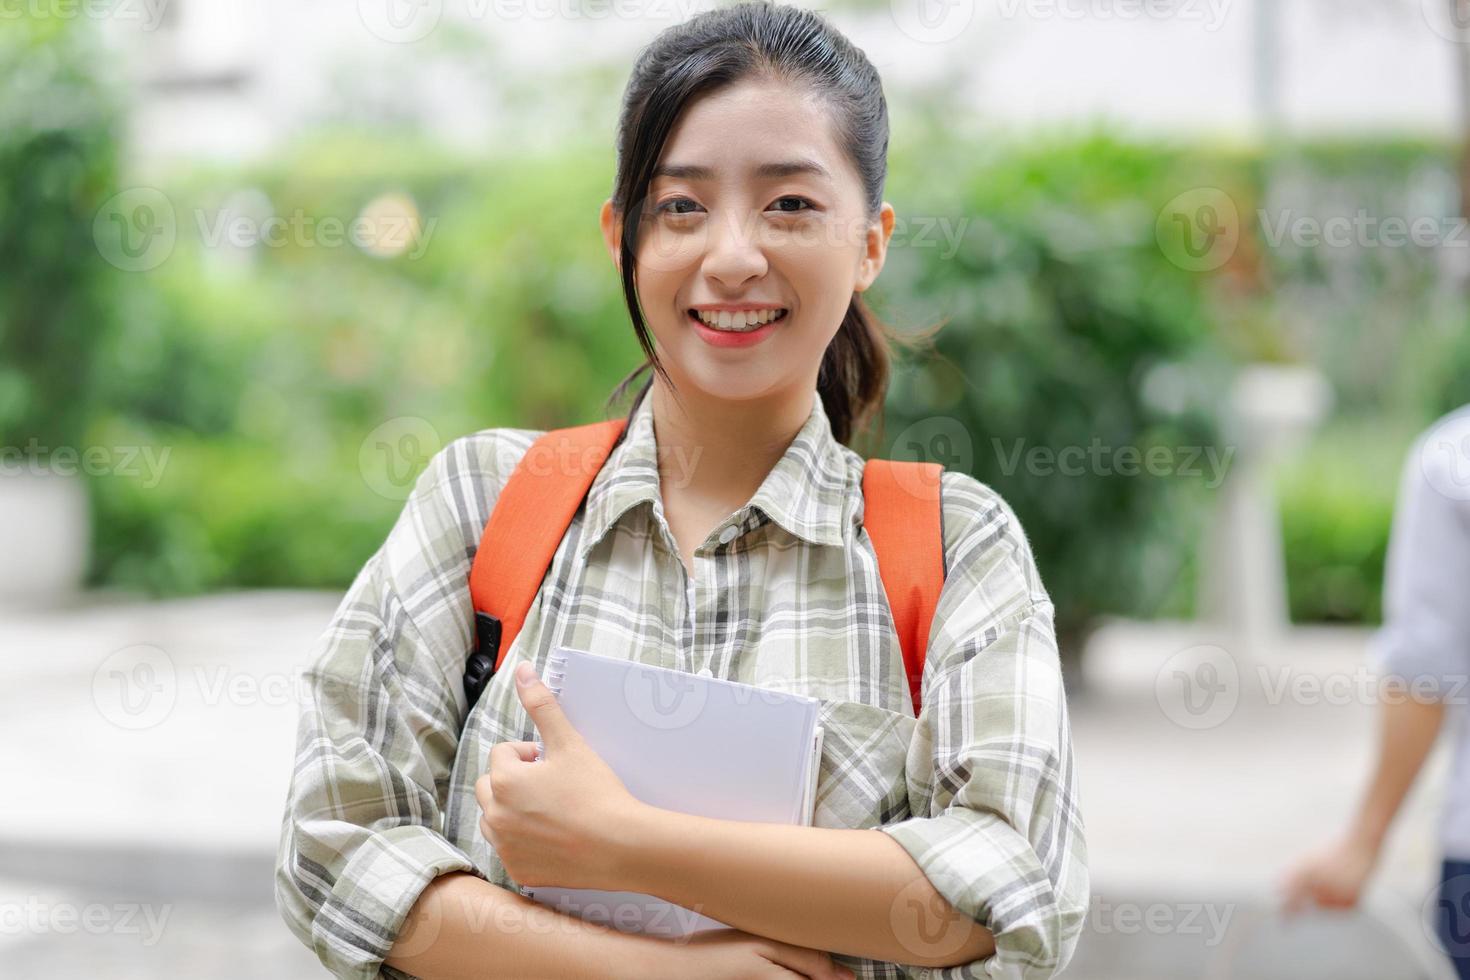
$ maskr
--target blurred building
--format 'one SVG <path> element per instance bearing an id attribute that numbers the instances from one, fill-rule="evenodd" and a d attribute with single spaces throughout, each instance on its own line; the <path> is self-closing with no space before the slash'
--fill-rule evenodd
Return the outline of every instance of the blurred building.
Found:
<path id="1" fill-rule="evenodd" d="M 888 3 L 822 5 L 869 52 L 891 88 L 912 85 L 958 87 L 948 94 L 978 122 L 1023 127 L 1103 120 L 1137 133 L 1242 137 L 1276 126 L 1295 133 L 1366 131 L 1444 136 L 1458 131 L 1457 29 L 1450 19 L 1452 0 L 892 0 Z M 542 99 L 589 97 L 599 108 L 594 122 L 612 132 L 612 107 L 633 56 L 660 29 L 711 5 L 704 0 L 127 0 L 107 18 L 106 27 L 144 93 L 135 116 L 134 145 L 144 157 L 251 157 L 304 128 L 342 119 L 412 123 L 457 146 L 491 147 L 508 132 L 528 138 L 514 120 Z"/>

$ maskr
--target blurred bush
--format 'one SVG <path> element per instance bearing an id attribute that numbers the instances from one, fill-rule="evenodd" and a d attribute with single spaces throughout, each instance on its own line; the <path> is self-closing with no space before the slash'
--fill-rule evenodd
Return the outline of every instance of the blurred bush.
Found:
<path id="1" fill-rule="evenodd" d="M 76 449 L 94 405 L 93 394 L 107 365 L 95 353 L 110 331 L 109 272 L 93 242 L 93 222 L 101 204 L 116 188 L 118 107 L 91 67 L 99 61 L 92 36 L 64 18 L 7 18 L 0 39 L 0 262 L 0 443 L 39 458 L 60 447 Z"/>
<path id="2" fill-rule="evenodd" d="M 1263 188 L 1253 238 L 1259 245 L 1260 284 L 1251 298 L 1290 357 L 1316 364 L 1332 379 L 1339 411 L 1350 416 L 1377 414 L 1426 422 L 1470 399 L 1470 331 L 1466 330 L 1465 282 L 1470 273 L 1470 239 L 1459 213 L 1459 147 L 1445 142 L 1393 138 L 1389 140 L 1328 140 L 1281 145 L 1253 160 L 1254 183 Z M 1430 223 L 1429 245 L 1404 234 L 1414 223 Z M 1333 235 L 1319 233 L 1328 222 L 1338 223 Z M 1319 236 L 1300 235 L 1315 226 Z"/>
<path id="3" fill-rule="evenodd" d="M 1318 365 L 1333 383 L 1338 414 L 1279 475 L 1290 611 L 1294 621 L 1381 622 L 1384 563 L 1401 467 L 1415 436 L 1434 419 L 1470 401 L 1470 313 L 1465 286 L 1470 273 L 1470 241 L 1461 214 L 1458 170 L 1461 148 L 1445 143 L 1396 138 L 1377 142 L 1332 140 L 1276 147 L 1256 163 L 1265 219 L 1275 230 L 1257 226 L 1254 237 L 1270 246 L 1261 250 L 1261 289 L 1244 301 L 1220 304 L 1228 331 L 1234 311 L 1252 307 L 1261 312 L 1291 357 Z M 1339 221 L 1338 244 L 1304 244 L 1282 231 L 1304 221 Z M 1404 226 L 1433 221 L 1429 244 L 1403 239 Z M 1398 240 L 1385 230 L 1390 219 L 1401 222 Z"/>
<path id="4" fill-rule="evenodd" d="M 110 410 L 99 418 L 92 437 L 109 443 L 165 446 L 171 456 L 160 483 L 108 480 L 98 486 L 97 580 L 163 592 L 187 592 L 237 585 L 342 586 L 377 547 L 429 455 L 456 436 L 490 426 L 544 428 L 602 417 L 603 402 L 638 354 L 596 226 L 605 170 L 577 151 L 469 164 L 436 155 L 424 145 L 325 135 L 256 171 L 183 173 L 166 184 L 179 233 L 173 252 L 156 269 L 136 277 L 109 360 L 116 368 L 107 386 Z"/>
<path id="5" fill-rule="evenodd" d="M 159 485 L 110 480 L 99 485 L 98 579 L 170 593 L 234 585 L 343 585 L 370 554 L 402 502 L 362 467 L 363 445 L 380 426 L 421 418 L 433 435 L 419 455 L 459 434 L 495 424 L 541 428 L 600 417 L 606 394 L 639 357 L 595 223 L 612 162 L 585 148 L 469 165 L 413 145 L 341 136 L 315 140 L 262 170 L 185 174 L 167 184 L 180 232 L 175 250 L 125 305 L 98 440 L 165 445 L 172 455 Z M 1147 593 L 1147 583 L 1177 583 L 1196 539 L 1183 480 L 1131 477 L 1091 479 L 1000 470 L 1014 447 L 1088 445 L 1095 435 L 1109 447 L 1204 447 L 1213 441 L 1207 395 L 1213 375 L 1200 279 L 1167 263 L 1153 239 L 1158 197 L 1182 162 L 1171 155 L 1092 138 L 1028 151 L 953 150 L 969 162 L 957 181 L 929 181 L 923 163 L 896 166 L 915 186 L 892 188 L 911 224 L 893 246 L 875 300 L 901 324 L 950 313 L 935 359 L 898 372 L 890 401 L 888 433 L 939 414 L 952 416 L 974 440 L 972 460 L 953 459 L 1005 493 L 1021 515 L 1068 625 L 1108 610 L 1145 611 L 1168 598 Z M 270 216 L 306 229 L 333 218 L 345 223 L 390 192 L 413 201 L 422 235 L 405 253 L 383 259 L 356 247 L 325 247 L 280 227 L 273 245 L 206 245 L 211 230 Z M 869 441 L 861 449 L 902 457 L 906 450 Z M 959 191 L 947 201 L 923 190 L 942 186 Z"/>
<path id="6" fill-rule="evenodd" d="M 1200 509 L 1210 501 L 1203 461 L 1217 440 L 1213 411 L 1227 366 L 1214 336 L 1202 277 L 1169 262 L 1156 239 L 1155 221 L 1166 201 L 1199 182 L 1198 167 L 1178 154 L 1094 136 L 1079 140 L 1030 142 L 1017 148 L 971 148 L 968 167 L 942 176 L 904 168 L 918 179 L 900 197 L 914 210 L 971 222 L 961 248 L 947 261 L 913 248 L 899 251 L 880 281 L 896 317 L 909 321 L 917 312 L 945 325 L 935 338 L 936 357 L 915 357 L 894 387 L 888 429 L 897 433 L 882 454 L 956 463 L 1001 493 L 1016 511 L 1037 555 L 1042 577 L 1057 604 L 1057 625 L 1065 652 L 1073 652 L 1087 623 L 1101 613 L 1151 614 L 1189 609 L 1189 559 L 1197 543 Z M 925 188 L 959 187 L 959 198 L 936 202 Z M 1138 463 L 1152 450 L 1168 463 L 1151 474 Z"/>
<path id="7" fill-rule="evenodd" d="M 1381 622 L 1383 571 L 1400 472 L 1416 432 L 1401 421 L 1376 417 L 1346 417 L 1336 420 L 1281 471 L 1278 478 L 1283 539 L 1286 552 L 1290 614 L 1295 622 Z"/>
<path id="8" fill-rule="evenodd" d="M 176 240 L 161 262 L 131 273 L 100 260 L 92 222 L 119 185 L 113 107 L 85 69 L 93 55 L 76 37 L 11 33 L 0 44 L 6 91 L 0 160 L 0 294 L 0 437 L 150 450 L 154 468 L 92 481 L 97 535 L 92 581 L 168 594 L 241 586 L 345 586 L 381 541 L 422 464 L 449 439 L 488 426 L 543 428 L 602 417 L 606 394 L 640 358 L 595 221 L 614 169 L 610 147 L 595 143 L 473 161 L 440 150 L 413 131 L 322 131 L 263 165 L 156 173 L 134 178 L 159 191 Z M 1324 363 L 1352 412 L 1384 404 L 1395 425 L 1370 435 L 1388 452 L 1462 393 L 1470 357 L 1462 303 L 1417 253 L 1300 253 L 1266 242 L 1252 215 L 1322 171 L 1323 213 L 1339 205 L 1356 162 L 1391 209 L 1437 208 L 1448 154 L 1410 147 L 1275 151 L 1268 157 L 1213 147 L 1169 149 L 1083 133 L 1011 143 L 957 138 L 940 114 L 892 146 L 889 190 L 902 222 L 871 300 L 900 334 L 942 323 L 930 356 L 916 351 L 898 363 L 885 428 L 858 441 L 860 452 L 940 459 L 996 487 L 1020 514 L 1056 603 L 1065 645 L 1099 614 L 1189 615 L 1202 512 L 1215 502 L 1207 452 L 1220 451 L 1214 412 L 1233 359 L 1297 359 Z M 1392 495 L 1345 461 L 1354 443 L 1326 441 L 1282 478 L 1293 615 L 1302 620 L 1375 618 Z M 1200 187 L 1224 188 L 1246 221 L 1239 253 L 1215 273 L 1187 272 L 1161 246 L 1155 226 L 1166 200 Z M 1422 302 L 1406 314 L 1392 371 L 1373 317 L 1388 315 L 1379 294 Z M 1120 453 L 1164 453 L 1166 473 L 1120 474 Z M 1062 472 L 1057 454 L 1070 449 L 1085 461 L 1082 474 Z"/>

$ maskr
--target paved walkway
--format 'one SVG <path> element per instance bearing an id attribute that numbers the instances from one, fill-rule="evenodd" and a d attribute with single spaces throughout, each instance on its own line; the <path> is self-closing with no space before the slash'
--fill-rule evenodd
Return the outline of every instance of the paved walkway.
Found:
<path id="1" fill-rule="evenodd" d="M 0 742 L 0 774 L 17 792 L 0 809 L 0 908 L 26 927 L 0 929 L 0 954 L 24 976 L 94 974 L 105 962 L 107 976 L 319 976 L 315 960 L 280 925 L 271 902 L 270 875 L 294 745 L 296 677 L 337 604 L 336 593 L 257 592 L 144 604 L 93 596 L 74 608 L 0 613 L 0 714 L 19 737 Z M 1089 929 L 1070 977 L 1085 980 L 1424 978 L 1433 953 L 1416 917 L 1431 894 L 1435 864 L 1433 817 L 1445 766 L 1441 747 L 1397 827 L 1365 915 L 1312 918 L 1286 928 L 1272 916 L 1274 881 L 1293 856 L 1334 831 L 1358 792 L 1375 735 L 1374 705 L 1354 692 L 1365 634 L 1349 630 L 1298 630 L 1281 649 L 1245 654 L 1185 626 L 1116 624 L 1097 634 L 1083 665 L 1084 688 L 1071 699 L 1095 894 Z"/>
<path id="2" fill-rule="evenodd" d="M 0 908 L 8 914 L 0 929 L 0 955 L 7 975 L 27 977 L 270 977 L 305 980 L 325 975 L 314 956 L 285 929 L 274 908 L 271 882 L 275 847 L 294 748 L 295 705 L 292 678 L 337 605 L 336 594 L 261 592 L 146 604 L 89 597 L 83 606 L 37 612 L 0 611 L 0 716 L 17 736 L 0 742 L 0 775 L 9 787 L 26 787 L 0 807 Z"/>
<path id="3" fill-rule="evenodd" d="M 1323 844 L 1342 827 L 1362 788 L 1377 740 L 1377 707 L 1365 658 L 1365 630 L 1298 627 L 1276 645 L 1251 649 L 1190 624 L 1117 623 L 1094 634 L 1082 666 L 1085 690 L 1071 700 L 1095 893 L 1090 929 L 1076 963 L 1079 977 L 1139 980 L 1174 978 L 1429 978 L 1444 967 L 1420 921 L 1437 880 L 1436 820 L 1447 762 L 1447 740 L 1441 740 L 1395 826 L 1361 914 L 1313 915 L 1287 924 L 1277 914 L 1277 881 L 1303 850 Z M 1139 916 L 1156 915 L 1159 928 L 1138 927 Z"/>

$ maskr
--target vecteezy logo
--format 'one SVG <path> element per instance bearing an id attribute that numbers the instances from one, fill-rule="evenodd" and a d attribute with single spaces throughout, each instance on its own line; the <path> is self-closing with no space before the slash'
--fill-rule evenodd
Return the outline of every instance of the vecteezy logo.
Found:
<path id="1" fill-rule="evenodd" d="M 890 0 L 891 15 L 896 25 L 903 34 L 916 41 L 927 44 L 938 44 L 947 42 L 957 37 L 967 28 L 974 18 L 975 6 L 974 0 Z"/>
<path id="2" fill-rule="evenodd" d="M 1233 657 L 1222 647 L 1211 645 L 1195 645 L 1176 652 L 1168 658 L 1156 676 L 1155 692 L 1157 702 L 1166 717 L 1181 727 L 1198 730 L 1217 727 L 1229 718 L 1238 704 L 1240 689 L 1239 671 Z"/>
<path id="3" fill-rule="evenodd" d="M 966 941 L 973 922 L 941 898 L 932 894 L 934 887 L 926 878 L 916 877 L 899 892 L 891 905 L 890 922 L 895 936 L 903 947 L 915 957 L 946 957 L 958 951 Z"/>
<path id="4" fill-rule="evenodd" d="M 380 39 L 392 43 L 412 43 L 423 39 L 436 28 L 442 15 L 442 0 L 358 0 L 358 11 L 360 20 L 371 33 Z"/>
<path id="5" fill-rule="evenodd" d="M 1421 0 L 1421 12 L 1426 23 L 1435 34 L 1446 40 L 1459 43 L 1470 43 L 1470 6 L 1459 0 Z"/>
<path id="6" fill-rule="evenodd" d="M 436 942 L 442 929 L 447 910 L 445 896 L 432 889 L 423 889 L 422 874 L 412 871 L 394 871 L 372 880 L 372 893 L 381 900 L 391 904 L 403 896 L 415 891 L 419 891 L 419 897 L 412 905 L 402 923 L 393 944 L 394 953 L 406 957 L 414 956 L 427 950 Z"/>
<path id="7" fill-rule="evenodd" d="M 1156 222 L 1156 239 L 1162 252 L 1170 262 L 1188 271 L 1211 271 L 1225 264 L 1233 256 L 1239 243 L 1240 225 L 1238 212 L 1232 199 L 1221 189 L 1210 187 L 1192 189 L 1177 196 L 1162 208 Z"/>
<path id="8" fill-rule="evenodd" d="M 904 429 L 894 441 L 889 452 L 889 459 L 939 463 L 947 470 L 969 473 L 974 465 L 974 447 L 969 431 L 959 419 L 943 416 L 933 416 L 915 422 Z M 898 480 L 911 494 L 923 497 L 929 488 L 913 481 L 928 481 L 928 476 L 899 469 Z"/>
<path id="9" fill-rule="evenodd" d="M 1430 891 L 1423 905 L 1421 919 L 1431 943 L 1452 958 L 1470 956 L 1470 875 L 1459 875 L 1450 878 Z"/>
<path id="10" fill-rule="evenodd" d="M 1439 421 L 1424 437 L 1419 448 L 1420 465 L 1426 480 L 1441 495 L 1456 501 L 1470 501 L 1470 411 L 1455 414 Z"/>
<path id="11" fill-rule="evenodd" d="M 117 650 L 105 658 L 94 673 L 92 688 L 94 705 L 105 719 L 118 727 L 130 730 L 142 730 L 156 726 L 169 716 L 177 699 L 177 676 L 173 662 L 165 651 L 150 645 L 140 644 Z"/>
<path id="12" fill-rule="evenodd" d="M 705 685 L 696 683 L 692 676 L 679 672 L 670 672 L 634 664 L 626 674 L 624 682 L 624 697 L 633 715 L 650 728 L 661 730 L 679 729 L 688 726 L 700 715 L 706 703 L 707 689 Z"/>
<path id="13" fill-rule="evenodd" d="M 418 476 L 441 447 L 438 433 L 427 420 L 416 417 L 398 417 L 379 425 L 364 439 L 359 451 L 359 467 L 365 482 L 372 491 L 390 500 L 406 501 L 412 492 Z"/>
<path id="14" fill-rule="evenodd" d="M 162 264 L 172 253 L 177 237 L 176 217 L 172 203 L 161 191 L 147 186 L 122 191 L 104 202 L 94 217 L 93 228 L 94 243 L 104 260 L 124 271 L 133 272 L 148 271 Z"/>

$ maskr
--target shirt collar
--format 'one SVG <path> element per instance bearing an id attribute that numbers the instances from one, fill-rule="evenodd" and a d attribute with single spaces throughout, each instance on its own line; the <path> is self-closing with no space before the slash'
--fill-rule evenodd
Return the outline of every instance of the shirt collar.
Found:
<path id="1" fill-rule="evenodd" d="M 812 544 L 843 545 L 842 525 L 847 488 L 847 468 L 819 394 L 814 393 L 808 418 L 746 506 L 735 513 L 743 517 L 746 510 L 757 509 L 789 533 Z M 643 502 L 661 508 L 657 442 L 654 430 L 651 395 L 645 395 L 630 419 L 625 434 L 595 478 L 588 492 L 579 558 L 584 556 L 626 512 Z M 696 458 L 683 465 L 698 465 Z"/>

